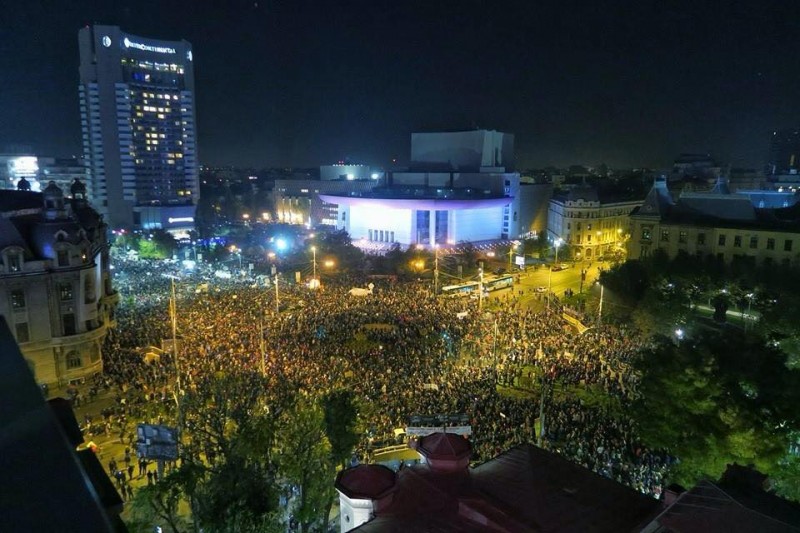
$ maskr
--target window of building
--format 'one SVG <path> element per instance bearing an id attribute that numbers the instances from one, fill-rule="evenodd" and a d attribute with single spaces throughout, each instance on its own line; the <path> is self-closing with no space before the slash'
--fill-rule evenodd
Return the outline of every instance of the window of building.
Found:
<path id="1" fill-rule="evenodd" d="M 67 336 L 76 335 L 76 328 L 75 317 L 73 313 L 63 314 L 63 323 L 64 335 Z"/>
<path id="2" fill-rule="evenodd" d="M 591 231 L 592 229 L 592 224 L 590 223 L 588 224 L 587 225 L 587 231 Z"/>
<path id="3" fill-rule="evenodd" d="M 26 308 L 26 302 L 24 290 L 20 289 L 16 289 L 11 291 L 11 299 L 12 309 L 17 310 Z"/>
<path id="4" fill-rule="evenodd" d="M 705 245 L 706 240 L 706 236 L 705 233 L 698 233 L 697 238 L 697 244 L 701 246 L 704 245 Z"/>
<path id="5" fill-rule="evenodd" d="M 725 246 L 726 244 L 726 235 L 722 234 L 718 236 L 718 245 L 721 246 Z"/>
<path id="6" fill-rule="evenodd" d="M 72 351 L 67 356 L 66 363 L 67 369 L 71 369 L 80 368 L 82 365 L 82 361 L 80 356 L 78 352 Z"/>
<path id="7" fill-rule="evenodd" d="M 580 222 L 578 222 L 577 225 L 577 231 L 581 231 L 582 227 L 582 223 Z"/>
<path id="8" fill-rule="evenodd" d="M 59 285 L 60 301 L 72 301 L 73 297 L 72 283 L 62 283 Z"/>
<path id="9" fill-rule="evenodd" d="M 679 240 L 678 242 L 683 244 L 687 243 L 688 237 L 688 235 L 686 231 L 680 231 L 679 234 Z"/>
<path id="10" fill-rule="evenodd" d="M 774 250 L 775 248 L 775 239 L 773 238 L 768 238 L 767 240 L 766 249 L 769 250 Z"/>
<path id="11" fill-rule="evenodd" d="M 649 228 L 642 228 L 642 240 L 649 241 L 652 239 L 651 233 L 651 229 Z"/>
<path id="12" fill-rule="evenodd" d="M 786 239 L 784 243 L 784 251 L 789 252 L 793 251 L 792 250 L 792 247 L 793 241 L 789 239 Z"/>
<path id="13" fill-rule="evenodd" d="M 660 237 L 661 242 L 668 242 L 669 240 L 669 230 L 662 230 L 661 233 L 661 239 Z"/>
<path id="14" fill-rule="evenodd" d="M 69 266 L 69 254 L 68 250 L 57 250 L 57 263 L 59 267 Z"/>
<path id="15" fill-rule="evenodd" d="M 28 323 L 26 322 L 15 323 L 16 337 L 18 342 L 21 343 L 27 342 L 30 340 L 29 333 Z"/>
<path id="16" fill-rule="evenodd" d="M 756 236 L 751 236 L 750 238 L 749 247 L 752 249 L 757 249 L 758 247 L 758 237 Z"/>
<path id="17" fill-rule="evenodd" d="M 738 236 L 734 236 L 734 241 L 733 246 L 736 248 L 741 248 L 742 244 L 742 237 L 737 235 Z"/>
<path id="18" fill-rule="evenodd" d="M 9 272 L 19 272 L 21 269 L 21 259 L 19 253 L 12 252 L 7 255 L 8 259 L 8 268 Z"/>
<path id="19" fill-rule="evenodd" d="M 587 237 L 587 242 L 589 242 L 590 243 L 592 239 L 592 235 L 590 234 L 588 234 Z"/>

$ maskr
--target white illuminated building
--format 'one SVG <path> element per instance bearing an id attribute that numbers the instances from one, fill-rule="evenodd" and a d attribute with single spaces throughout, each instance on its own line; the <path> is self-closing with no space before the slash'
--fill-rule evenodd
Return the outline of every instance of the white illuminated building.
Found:
<path id="1" fill-rule="evenodd" d="M 163 41 L 127 34 L 115 26 L 96 25 L 79 30 L 80 66 L 80 102 L 88 191 L 93 204 L 113 228 L 132 227 L 146 229 L 163 228 L 173 232 L 193 228 L 195 203 L 199 192 L 195 124 L 195 106 L 192 46 L 188 41 Z"/>
<path id="2" fill-rule="evenodd" d="M 38 159 L 35 155 L 21 154 L 5 155 L 0 153 L 0 179 L 2 182 L 1 189 L 16 189 L 20 179 L 23 178 L 30 184 L 31 190 L 37 192 L 42 189 L 39 179 L 39 163 Z"/>
<path id="3" fill-rule="evenodd" d="M 409 169 L 387 173 L 386 184 L 366 192 L 343 194 L 319 194 L 323 202 L 338 205 L 337 228 L 346 230 L 354 241 L 364 241 L 386 246 L 396 243 L 403 245 L 421 244 L 429 246 L 516 238 L 520 233 L 520 175 L 514 171 L 513 135 L 490 130 L 475 130 L 462 132 L 416 133 L 412 135 L 412 162 Z"/>

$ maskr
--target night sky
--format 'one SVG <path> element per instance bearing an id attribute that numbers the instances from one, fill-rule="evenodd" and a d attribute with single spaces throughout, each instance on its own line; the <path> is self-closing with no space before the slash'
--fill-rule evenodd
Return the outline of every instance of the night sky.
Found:
<path id="1" fill-rule="evenodd" d="M 377 165 L 408 159 L 410 132 L 481 127 L 515 133 L 518 168 L 574 164 L 667 167 L 679 152 L 710 152 L 725 164 L 760 168 L 766 161 L 769 135 L 774 128 L 800 126 L 800 12 L 793 1 L 712 2 L 702 1 L 559 2 L 482 0 L 387 1 L 272 0 L 156 0 L 117 2 L 102 0 L 7 0 L 0 14 L 0 152 L 9 144 L 30 144 L 39 155 L 68 155 L 81 153 L 78 101 L 78 28 L 90 23 L 118 24 L 126 32 L 149 37 L 191 41 L 194 47 L 200 160 L 206 165 L 269 166 L 313 166 L 345 159 Z"/>

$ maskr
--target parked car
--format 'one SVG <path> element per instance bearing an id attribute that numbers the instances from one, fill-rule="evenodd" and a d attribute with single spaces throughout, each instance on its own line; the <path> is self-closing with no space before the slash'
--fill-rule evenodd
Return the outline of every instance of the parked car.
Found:
<path id="1" fill-rule="evenodd" d="M 568 265 L 561 263 L 563 264 L 557 264 L 552 267 L 552 270 L 555 271 L 562 271 L 568 269 L 569 267 Z"/>
<path id="2" fill-rule="evenodd" d="M 544 286 L 538 286 L 533 290 L 537 293 L 543 293 L 547 291 L 547 288 Z"/>

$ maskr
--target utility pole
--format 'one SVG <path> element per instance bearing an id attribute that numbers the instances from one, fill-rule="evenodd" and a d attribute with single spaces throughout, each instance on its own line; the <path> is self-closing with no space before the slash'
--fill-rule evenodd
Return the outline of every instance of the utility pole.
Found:
<path id="1" fill-rule="evenodd" d="M 312 246 L 311 248 L 313 256 L 313 279 L 317 280 L 316 279 L 316 246 Z"/>
<path id="2" fill-rule="evenodd" d="M 479 304 L 479 312 L 482 308 L 483 296 L 483 284 L 484 274 L 483 261 L 481 261 L 479 265 L 479 300 L 478 298 Z"/>
<path id="3" fill-rule="evenodd" d="M 508 254 L 509 256 L 509 274 L 512 270 L 512 257 L 515 246 L 512 241 L 510 245 Z"/>
<path id="4" fill-rule="evenodd" d="M 265 357 L 265 351 L 264 328 L 264 313 L 262 307 L 262 315 L 260 321 L 260 327 L 259 331 L 260 337 L 261 364 L 262 376 L 266 376 Z"/>
<path id="5" fill-rule="evenodd" d="M 181 399 L 182 393 L 181 376 L 178 352 L 177 335 L 177 303 L 175 285 L 175 281 L 173 277 L 171 280 L 171 293 L 170 312 L 172 320 L 172 331 L 173 349 L 174 361 L 176 372 L 176 390 L 175 397 L 177 413 L 178 436 L 180 435 L 182 422 L 181 415 Z"/>
<path id="6" fill-rule="evenodd" d="M 276 271 L 275 278 L 275 287 L 276 309 L 276 313 L 280 313 L 279 302 L 279 275 Z"/>
<path id="7" fill-rule="evenodd" d="M 495 314 L 494 323 L 493 348 L 494 368 L 495 385 L 497 385 L 498 370 L 497 351 L 498 324 L 497 316 Z"/>
<path id="8" fill-rule="evenodd" d="M 598 316 L 598 323 L 601 323 L 602 319 L 603 302 L 604 296 L 604 287 L 601 283 L 601 290 L 599 307 Z"/>
<path id="9" fill-rule="evenodd" d="M 434 296 L 436 296 L 438 289 L 439 270 L 438 265 L 438 245 L 434 243 L 433 247 L 435 259 L 434 280 Z"/>

